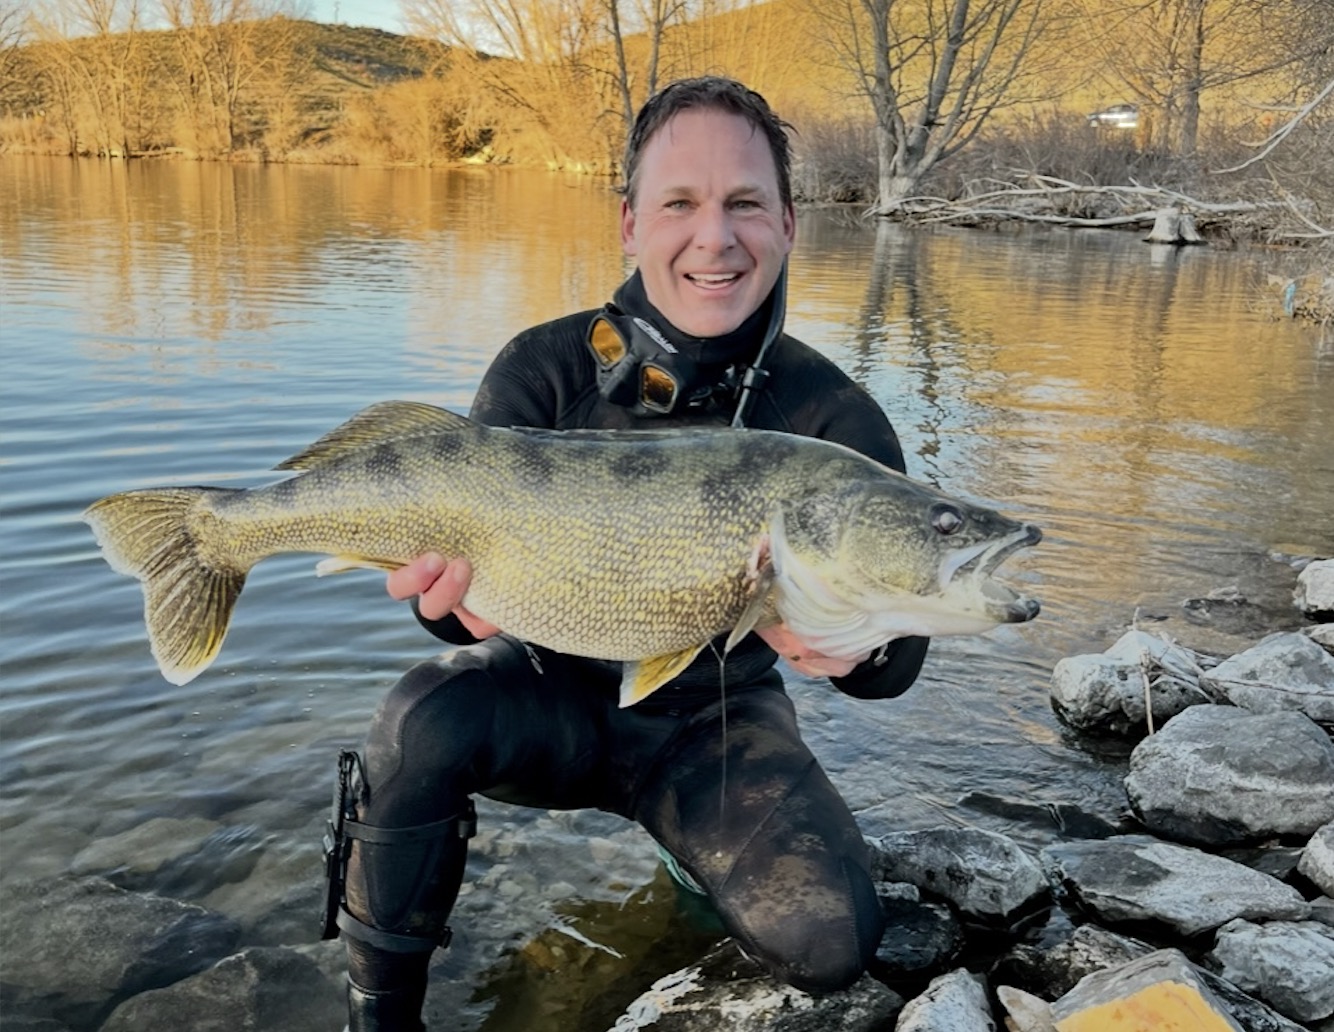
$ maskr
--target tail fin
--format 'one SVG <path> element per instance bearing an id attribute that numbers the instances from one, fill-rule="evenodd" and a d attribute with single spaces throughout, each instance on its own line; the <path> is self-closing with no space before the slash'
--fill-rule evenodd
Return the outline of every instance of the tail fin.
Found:
<path id="1" fill-rule="evenodd" d="M 215 488 L 172 488 L 127 492 L 103 498 L 85 510 L 84 518 L 92 527 L 107 562 L 117 571 L 140 579 L 145 597 L 145 619 L 153 655 L 164 677 L 173 684 L 185 685 L 205 669 L 217 655 L 225 636 L 235 602 L 244 585 L 247 569 L 216 569 L 216 562 L 205 563 L 189 520 L 192 509 L 205 495 L 232 492 Z"/>

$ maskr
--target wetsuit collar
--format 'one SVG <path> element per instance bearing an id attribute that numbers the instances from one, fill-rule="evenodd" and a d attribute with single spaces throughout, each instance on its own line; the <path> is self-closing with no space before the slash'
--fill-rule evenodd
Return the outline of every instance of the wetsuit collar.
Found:
<path id="1" fill-rule="evenodd" d="M 753 360 L 762 343 L 774 302 L 774 292 L 738 327 L 726 334 L 714 337 L 696 337 L 684 333 L 667 320 L 648 300 L 640 273 L 637 269 L 617 290 L 613 298 L 614 304 L 626 313 L 649 321 L 677 348 L 701 365 L 723 367 L 738 363 L 748 363 Z"/>

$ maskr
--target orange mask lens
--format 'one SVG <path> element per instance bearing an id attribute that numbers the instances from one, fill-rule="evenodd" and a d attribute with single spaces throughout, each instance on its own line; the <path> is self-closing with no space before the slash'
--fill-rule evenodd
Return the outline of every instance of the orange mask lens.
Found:
<path id="1" fill-rule="evenodd" d="M 599 318 L 592 325 L 589 335 L 589 343 L 600 363 L 605 367 L 609 368 L 623 359 L 627 353 L 626 343 L 607 320 Z"/>
<path id="2" fill-rule="evenodd" d="M 645 408 L 663 413 L 670 412 L 676 399 L 677 385 L 675 379 L 663 370 L 652 365 L 642 366 L 641 400 Z"/>

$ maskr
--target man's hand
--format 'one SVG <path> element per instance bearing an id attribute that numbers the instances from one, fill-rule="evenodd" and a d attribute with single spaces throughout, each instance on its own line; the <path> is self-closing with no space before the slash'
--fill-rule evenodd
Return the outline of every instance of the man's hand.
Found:
<path id="1" fill-rule="evenodd" d="M 399 601 L 418 596 L 418 612 L 427 620 L 440 620 L 452 612 L 475 638 L 482 639 L 498 634 L 500 629 L 472 614 L 461 604 L 470 584 L 472 572 L 468 559 L 458 558 L 446 561 L 439 553 L 426 553 L 388 575 L 386 585 L 389 594 Z"/>
<path id="2" fill-rule="evenodd" d="M 833 658 L 815 651 L 807 646 L 790 631 L 785 624 L 780 623 L 756 630 L 757 634 L 795 670 L 803 675 L 815 677 L 837 677 L 846 676 L 861 662 L 870 656 L 870 651 L 849 660 Z"/>

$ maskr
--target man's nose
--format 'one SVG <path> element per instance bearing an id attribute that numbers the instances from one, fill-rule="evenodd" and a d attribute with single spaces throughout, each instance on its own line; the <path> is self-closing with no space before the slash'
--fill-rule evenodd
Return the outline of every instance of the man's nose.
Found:
<path id="1" fill-rule="evenodd" d="M 696 213 L 695 240 L 696 247 L 715 253 L 721 253 L 736 243 L 731 216 L 724 206 L 710 204 L 701 206 Z"/>

